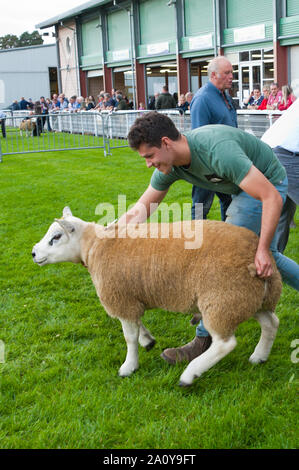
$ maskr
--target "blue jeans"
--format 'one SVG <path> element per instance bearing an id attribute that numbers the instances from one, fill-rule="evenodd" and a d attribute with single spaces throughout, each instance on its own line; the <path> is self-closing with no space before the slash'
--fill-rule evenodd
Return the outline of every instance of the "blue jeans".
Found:
<path id="1" fill-rule="evenodd" d="M 262 209 L 262 203 L 258 200 L 253 198 L 243 191 L 240 194 L 232 196 L 232 202 L 228 209 L 226 223 L 230 223 L 237 226 L 245 227 L 253 231 L 258 235 L 260 234 Z M 278 269 L 282 277 L 283 281 L 299 292 L 299 265 L 279 252 L 277 248 L 278 234 L 276 229 L 270 248 L 276 263 Z M 275 185 L 276 188 L 282 196 L 283 201 L 285 201 L 288 187 L 288 181 L 286 177 L 285 179 L 281 184 Z M 202 320 L 196 329 L 196 336 L 207 336 L 210 334 L 205 330 Z"/>
<path id="2" fill-rule="evenodd" d="M 230 195 L 217 192 L 216 193 L 207 189 L 195 186 L 192 186 L 192 207 L 191 214 L 192 220 L 197 219 L 195 208 L 196 203 L 203 203 L 203 219 L 206 219 L 209 211 L 212 205 L 215 193 L 217 195 L 220 201 L 221 215 L 221 220 L 225 222 L 226 216 L 226 212 L 231 202 L 231 197 Z"/>

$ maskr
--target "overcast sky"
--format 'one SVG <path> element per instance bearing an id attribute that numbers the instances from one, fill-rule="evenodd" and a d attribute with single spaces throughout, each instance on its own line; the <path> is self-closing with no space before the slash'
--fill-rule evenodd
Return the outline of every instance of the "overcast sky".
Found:
<path id="1" fill-rule="evenodd" d="M 0 36 L 3 36 L 7 34 L 12 34 L 19 36 L 26 31 L 31 32 L 35 30 L 35 25 L 82 4 L 86 3 L 87 0 L 1 0 L 0 17 Z M 45 43 L 49 43 L 49 39 L 45 38 L 44 37 Z M 49 30 L 39 30 L 40 33 L 44 32 Z M 52 38 L 50 42 L 54 42 Z"/>

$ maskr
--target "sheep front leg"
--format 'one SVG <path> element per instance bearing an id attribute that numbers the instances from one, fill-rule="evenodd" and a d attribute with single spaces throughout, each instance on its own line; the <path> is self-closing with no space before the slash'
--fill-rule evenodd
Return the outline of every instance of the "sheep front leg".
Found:
<path id="1" fill-rule="evenodd" d="M 124 335 L 127 345 L 127 353 L 125 362 L 122 365 L 119 370 L 119 375 L 122 377 L 130 376 L 134 371 L 138 369 L 138 344 L 139 332 L 140 326 L 136 323 L 130 322 L 126 320 L 120 320 L 121 322 Z"/>

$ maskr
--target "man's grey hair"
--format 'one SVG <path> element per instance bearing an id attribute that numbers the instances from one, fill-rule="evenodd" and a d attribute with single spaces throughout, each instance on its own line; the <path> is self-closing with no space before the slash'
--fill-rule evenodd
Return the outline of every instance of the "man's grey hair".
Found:
<path id="1" fill-rule="evenodd" d="M 209 79 L 210 78 L 212 73 L 215 72 L 219 72 L 219 64 L 224 60 L 229 62 L 229 60 L 224 56 L 218 56 L 216 57 L 210 61 L 210 62 L 207 69 L 208 75 Z"/>

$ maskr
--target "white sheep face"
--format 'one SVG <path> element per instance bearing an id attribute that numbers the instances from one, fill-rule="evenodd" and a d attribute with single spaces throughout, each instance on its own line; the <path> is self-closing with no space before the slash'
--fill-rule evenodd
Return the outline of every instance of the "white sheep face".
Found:
<path id="1" fill-rule="evenodd" d="M 57 219 L 49 228 L 42 240 L 33 247 L 32 254 L 34 262 L 40 266 L 62 262 L 72 262 L 77 263 L 81 261 L 80 250 L 80 238 L 84 222 L 77 218 L 73 217 L 69 209 L 65 207 L 63 214 L 64 219 Z"/>

